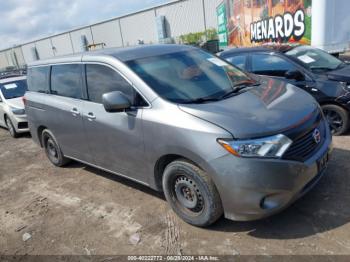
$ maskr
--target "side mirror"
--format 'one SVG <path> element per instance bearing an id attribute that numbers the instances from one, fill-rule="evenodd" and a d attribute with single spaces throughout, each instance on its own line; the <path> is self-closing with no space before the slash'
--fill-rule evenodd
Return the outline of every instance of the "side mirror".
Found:
<path id="1" fill-rule="evenodd" d="M 114 91 L 109 93 L 103 94 L 102 99 L 104 107 L 107 112 L 120 112 L 125 111 L 125 110 L 130 108 L 131 107 L 131 103 L 129 100 L 122 92 L 118 91 Z"/>
<path id="2" fill-rule="evenodd" d="M 285 73 L 285 78 L 288 79 L 293 79 L 297 81 L 301 81 L 305 80 L 305 77 L 302 72 L 301 72 L 297 70 L 290 70 Z"/>

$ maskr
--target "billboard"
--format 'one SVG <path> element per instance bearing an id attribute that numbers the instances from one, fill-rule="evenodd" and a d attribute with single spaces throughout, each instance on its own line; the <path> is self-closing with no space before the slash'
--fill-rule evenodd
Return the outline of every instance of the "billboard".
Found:
<path id="1" fill-rule="evenodd" d="M 225 0 L 227 16 L 228 45 L 233 46 L 251 46 L 264 44 L 269 42 L 311 44 L 311 0 Z"/>
<path id="2" fill-rule="evenodd" d="M 222 47 L 226 47 L 228 44 L 227 25 L 226 6 L 224 2 L 217 7 L 217 14 L 218 30 L 219 46 Z"/>

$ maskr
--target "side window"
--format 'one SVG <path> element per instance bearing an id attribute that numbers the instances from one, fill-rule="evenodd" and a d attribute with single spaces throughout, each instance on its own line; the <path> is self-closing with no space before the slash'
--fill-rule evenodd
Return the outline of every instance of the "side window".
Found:
<path id="1" fill-rule="evenodd" d="M 135 100 L 135 93 L 134 89 L 119 73 L 112 69 L 106 66 L 95 64 L 86 64 L 86 77 L 88 93 L 89 100 L 96 103 L 102 103 L 102 98 L 103 94 L 115 91 L 120 91 L 124 93 L 129 99 L 133 104 Z"/>
<path id="2" fill-rule="evenodd" d="M 293 64 L 282 58 L 274 55 L 262 54 L 255 54 L 257 55 L 252 55 L 252 73 L 263 75 L 278 76 L 279 76 L 283 77 L 287 71 L 292 70 L 296 70 L 296 68 Z"/>
<path id="3" fill-rule="evenodd" d="M 48 80 L 49 74 L 49 68 L 50 67 L 47 66 L 43 67 L 37 67 L 29 68 L 28 71 L 28 77 L 27 82 L 28 86 L 28 90 L 34 92 L 38 92 L 45 93 L 49 91 L 48 84 L 49 84 Z"/>
<path id="4" fill-rule="evenodd" d="M 68 64 L 66 65 L 60 65 L 52 66 L 51 77 L 51 93 L 56 95 L 78 99 L 82 98 L 81 77 L 81 65 L 77 64 Z"/>
<path id="5" fill-rule="evenodd" d="M 245 68 L 246 62 L 246 56 L 242 55 L 237 55 L 239 56 L 235 56 L 227 58 L 225 59 L 227 60 L 234 65 L 243 70 L 247 69 Z"/>

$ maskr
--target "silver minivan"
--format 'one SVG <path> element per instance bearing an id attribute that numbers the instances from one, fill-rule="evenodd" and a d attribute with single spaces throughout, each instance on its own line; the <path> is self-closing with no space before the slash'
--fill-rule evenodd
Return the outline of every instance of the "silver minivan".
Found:
<path id="1" fill-rule="evenodd" d="M 25 97 L 29 126 L 33 139 L 44 148 L 49 159 L 55 166 L 62 166 L 72 159 L 133 180 L 163 192 L 174 211 L 185 221 L 196 226 L 208 226 L 224 215 L 228 219 L 242 221 L 254 220 L 269 216 L 284 209 L 314 186 L 325 172 L 332 148 L 330 129 L 317 103 L 309 94 L 287 83 L 246 74 L 223 60 L 194 47 L 175 45 L 152 45 L 120 49 L 110 49 L 35 62 L 28 66 L 28 91 Z"/>

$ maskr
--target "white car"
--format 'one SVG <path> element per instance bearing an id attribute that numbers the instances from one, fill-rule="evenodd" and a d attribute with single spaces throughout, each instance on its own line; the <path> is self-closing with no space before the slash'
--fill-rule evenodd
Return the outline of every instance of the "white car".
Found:
<path id="1" fill-rule="evenodd" d="M 27 118 L 24 107 L 24 103 L 22 98 L 27 90 L 26 76 L 8 76 L 4 78 L 0 78 L 0 125 L 8 129 L 12 137 L 16 138 L 21 133 L 29 132 Z"/>

